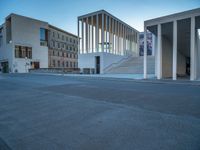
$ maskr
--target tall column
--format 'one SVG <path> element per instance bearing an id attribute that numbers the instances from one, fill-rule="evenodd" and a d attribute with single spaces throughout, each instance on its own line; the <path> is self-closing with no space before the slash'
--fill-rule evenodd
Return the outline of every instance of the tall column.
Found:
<path id="1" fill-rule="evenodd" d="M 125 25 L 125 54 L 127 57 L 127 27 Z"/>
<path id="2" fill-rule="evenodd" d="M 195 17 L 191 17 L 191 34 L 190 38 L 191 36 L 190 43 L 190 66 L 191 64 L 190 69 L 190 80 L 195 80 L 196 78 L 196 60 L 195 56 L 196 58 L 195 53 Z"/>
<path id="3" fill-rule="evenodd" d="M 144 30 L 144 79 L 147 79 L 147 34 L 146 36 L 147 32 L 147 29 L 145 25 Z"/>
<path id="4" fill-rule="evenodd" d="M 81 20 L 82 26 L 82 53 L 84 53 L 84 35 L 85 37 L 84 32 L 84 19 Z"/>
<path id="5" fill-rule="evenodd" d="M 125 55 L 125 26 L 123 24 L 123 55 Z"/>
<path id="6" fill-rule="evenodd" d="M 137 56 L 139 56 L 140 46 L 139 36 L 139 32 L 137 32 Z"/>
<path id="7" fill-rule="evenodd" d="M 117 32 L 118 34 L 117 29 L 117 21 L 115 19 L 115 54 L 117 54 Z"/>
<path id="8" fill-rule="evenodd" d="M 101 51 L 104 52 L 104 35 L 105 37 L 104 32 L 104 14 L 102 14 L 102 27 L 101 40 L 102 43 L 101 47 L 102 47 Z"/>
<path id="9" fill-rule="evenodd" d="M 157 28 L 158 32 L 158 41 L 157 45 L 158 43 L 157 48 L 158 46 L 157 50 L 158 52 L 157 59 L 157 66 L 158 64 L 157 69 L 157 79 L 161 79 L 162 77 L 162 37 L 161 28 L 161 24 L 158 24 L 158 30 Z"/>
<path id="10" fill-rule="evenodd" d="M 80 55 L 80 39 L 79 36 L 80 38 L 80 33 L 78 32 L 80 32 L 79 28 L 80 30 L 79 25 L 79 18 L 78 21 L 77 26 L 78 30 L 77 28 L 78 34 L 78 52 Z"/>
<path id="11" fill-rule="evenodd" d="M 111 42 L 112 38 L 111 34 L 112 36 L 111 25 L 111 17 L 109 15 L 109 42 L 108 40 L 109 46 L 108 44 L 109 53 L 111 53 Z"/>
<path id="12" fill-rule="evenodd" d="M 95 28 L 96 34 L 95 32 L 96 39 L 95 37 L 96 43 L 96 52 L 99 52 L 99 22 L 98 13 L 96 16 L 96 30 Z"/>
<path id="13" fill-rule="evenodd" d="M 105 15 L 105 19 L 106 19 L 105 25 L 106 29 L 105 28 L 106 38 L 106 43 L 105 41 L 106 45 L 106 53 L 108 50 L 108 45 L 107 47 L 108 39 L 108 33 L 107 35 L 108 31 L 108 25 L 107 27 L 108 23 L 108 17 L 109 16 Z"/>
<path id="14" fill-rule="evenodd" d="M 88 16 L 86 19 L 86 26 L 85 24 L 86 32 L 85 30 L 86 34 L 86 43 L 85 41 L 86 45 L 86 53 L 88 53 Z"/>
<path id="15" fill-rule="evenodd" d="M 177 20 L 173 21 L 173 80 L 176 80 L 177 78 Z"/>
<path id="16" fill-rule="evenodd" d="M 151 33 L 152 35 L 152 56 L 155 56 L 155 47 L 156 47 L 155 43 L 156 39 L 155 35 Z"/>
<path id="17" fill-rule="evenodd" d="M 114 23 L 114 19 L 112 19 L 112 53 L 115 54 L 115 52 L 114 47 L 115 49 L 114 42 L 114 33 L 115 29 L 114 31 L 115 28 Z"/>
<path id="18" fill-rule="evenodd" d="M 93 23 L 94 25 L 93 17 L 95 16 L 90 16 L 92 17 L 91 20 L 92 34 L 92 38 L 91 36 L 92 40 L 92 54 L 94 51 L 94 28 Z"/>
<path id="19" fill-rule="evenodd" d="M 120 50 L 120 23 L 118 21 L 118 29 L 117 27 L 118 31 L 117 44 L 117 50 L 119 56 Z"/>
<path id="20" fill-rule="evenodd" d="M 88 51 L 90 54 L 91 50 L 91 26 L 89 21 L 89 17 L 88 20 Z"/>

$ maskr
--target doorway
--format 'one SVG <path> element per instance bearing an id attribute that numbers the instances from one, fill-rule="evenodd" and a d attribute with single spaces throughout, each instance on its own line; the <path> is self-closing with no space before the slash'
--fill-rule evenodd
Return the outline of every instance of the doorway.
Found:
<path id="1" fill-rule="evenodd" d="M 2 73 L 9 73 L 9 64 L 6 60 L 6 62 L 1 62 L 1 67 L 2 65 L 1 69 L 2 67 Z"/>
<path id="2" fill-rule="evenodd" d="M 40 67 L 40 63 L 38 62 L 31 62 L 31 68 L 34 69 L 39 69 Z"/>
<path id="3" fill-rule="evenodd" d="M 100 56 L 96 56 L 95 58 L 96 68 L 96 74 L 100 74 Z"/>

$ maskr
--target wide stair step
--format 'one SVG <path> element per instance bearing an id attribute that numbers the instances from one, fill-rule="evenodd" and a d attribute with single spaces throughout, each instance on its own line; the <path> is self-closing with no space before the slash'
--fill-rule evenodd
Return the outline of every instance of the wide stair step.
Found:
<path id="1" fill-rule="evenodd" d="M 115 66 L 111 67 L 107 70 L 106 69 L 105 73 L 116 74 L 143 74 L 143 57 L 132 57 L 123 62 L 118 64 L 115 64 Z M 155 57 L 153 56 L 148 56 L 147 59 L 147 73 L 150 74 L 155 74 Z"/>

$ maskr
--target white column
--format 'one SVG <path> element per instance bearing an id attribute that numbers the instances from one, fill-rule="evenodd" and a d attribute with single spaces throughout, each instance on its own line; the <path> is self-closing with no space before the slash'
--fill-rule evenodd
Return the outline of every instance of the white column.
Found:
<path id="1" fill-rule="evenodd" d="M 156 39 L 155 35 L 151 33 L 152 35 L 152 56 L 155 56 L 155 52 L 156 44 L 155 45 L 156 41 L 155 43 Z"/>
<path id="2" fill-rule="evenodd" d="M 80 33 L 79 28 L 79 18 L 78 21 L 77 25 L 78 31 L 78 52 L 80 55 L 80 37 L 79 39 L 80 35 L 79 31 Z"/>
<path id="3" fill-rule="evenodd" d="M 82 53 L 84 53 L 84 19 L 81 20 L 82 26 Z"/>
<path id="4" fill-rule="evenodd" d="M 127 27 L 125 25 L 125 54 L 127 57 Z"/>
<path id="5" fill-rule="evenodd" d="M 117 21 L 115 21 L 115 54 L 117 54 Z"/>
<path id="6" fill-rule="evenodd" d="M 191 17 L 191 36 L 190 43 L 191 41 L 190 46 L 190 80 L 195 80 L 196 78 L 196 61 L 195 56 L 196 58 L 195 53 L 195 17 Z"/>
<path id="7" fill-rule="evenodd" d="M 137 56 L 139 56 L 140 46 L 139 36 L 139 32 L 137 32 Z"/>
<path id="8" fill-rule="evenodd" d="M 158 41 L 156 40 L 158 39 L 156 35 L 154 35 L 154 40 L 155 38 L 154 45 L 154 52 L 155 66 L 155 75 L 157 78 L 157 67 L 158 67 L 157 63 L 158 59 L 157 61 L 158 56 L 157 58 L 158 53 L 157 55 L 158 52 L 157 47 L 158 49 L 157 44 Z"/>
<path id="9" fill-rule="evenodd" d="M 123 24 L 123 55 L 125 55 L 125 26 Z"/>
<path id="10" fill-rule="evenodd" d="M 114 31 L 115 28 L 114 23 L 114 19 L 112 19 L 112 51 L 113 55 L 115 52 L 114 47 L 115 49 L 114 40 L 114 33 L 115 29 Z"/>
<path id="11" fill-rule="evenodd" d="M 157 51 L 158 52 L 157 55 L 158 53 L 157 58 L 157 66 L 158 64 L 157 69 L 157 79 L 161 79 L 162 77 L 162 37 L 161 28 L 161 24 L 158 24 L 158 30 L 157 28 L 158 34 L 158 41 L 157 45 L 158 43 L 157 48 L 158 46 Z"/>
<path id="12" fill-rule="evenodd" d="M 88 51 L 90 54 L 91 50 L 91 26 L 89 22 L 89 17 L 88 20 Z"/>
<path id="13" fill-rule="evenodd" d="M 112 36 L 111 25 L 111 17 L 109 15 L 109 42 L 108 40 L 109 46 L 108 44 L 109 53 L 111 53 L 111 45 L 110 45 L 112 37 L 111 34 Z"/>
<path id="14" fill-rule="evenodd" d="M 90 16 L 92 17 L 91 21 L 92 33 L 92 38 L 91 36 L 92 40 L 92 54 L 94 51 L 94 29 L 93 22 L 94 24 L 93 17 L 95 16 Z"/>
<path id="15" fill-rule="evenodd" d="M 117 20 L 117 54 L 119 54 L 119 22 Z"/>
<path id="16" fill-rule="evenodd" d="M 96 39 L 95 37 L 96 43 L 96 52 L 99 52 L 99 22 L 98 13 L 96 16 L 96 31 L 95 29 L 96 33 L 95 32 Z"/>
<path id="17" fill-rule="evenodd" d="M 105 25 L 106 29 L 105 28 L 106 38 L 106 43 L 105 41 L 106 45 L 106 53 L 108 49 L 107 43 L 108 41 L 108 33 L 107 35 L 108 31 L 108 25 L 107 27 L 108 21 L 108 17 L 109 16 L 105 15 L 105 19 L 106 19 Z"/>
<path id="18" fill-rule="evenodd" d="M 173 80 L 176 80 L 177 78 L 177 20 L 173 21 Z"/>
<path id="19" fill-rule="evenodd" d="M 147 79 L 147 34 L 146 36 L 147 32 L 147 29 L 145 25 L 144 30 L 144 79 Z"/>
<path id="20" fill-rule="evenodd" d="M 103 53 L 104 51 L 104 14 L 102 14 L 102 29 L 101 38 L 102 46 L 101 44 L 102 50 Z"/>
<path id="21" fill-rule="evenodd" d="M 85 25 L 86 31 L 85 30 L 86 34 L 86 43 L 85 41 L 86 45 L 86 53 L 88 53 L 88 18 L 86 18 L 86 27 Z"/>

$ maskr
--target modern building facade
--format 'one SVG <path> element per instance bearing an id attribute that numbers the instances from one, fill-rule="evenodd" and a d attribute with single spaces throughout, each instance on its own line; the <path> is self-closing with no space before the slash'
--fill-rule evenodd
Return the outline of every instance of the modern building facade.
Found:
<path id="1" fill-rule="evenodd" d="M 15 14 L 11 14 L 5 18 L 5 22 L 0 27 L 0 67 L 3 72 L 19 72 L 21 73 L 28 72 L 28 69 L 49 68 L 57 68 L 64 67 L 77 68 L 77 57 L 78 37 L 74 35 L 50 25 L 46 22 L 26 17 Z M 54 34 L 59 35 L 60 39 L 52 36 Z M 69 41 L 66 41 L 67 36 L 69 39 Z M 64 35 L 65 40 L 62 39 Z"/>
<path id="2" fill-rule="evenodd" d="M 145 21 L 144 24 L 144 33 L 145 31 L 144 37 L 145 41 L 144 42 L 144 77 L 146 80 L 147 76 L 147 31 L 153 33 L 155 37 L 154 43 L 155 47 L 155 65 L 156 63 L 155 70 L 157 79 L 170 78 L 174 80 L 179 79 L 177 78 L 182 77 L 187 78 L 191 80 L 195 80 L 200 78 L 200 8 L 192 10 L 183 12 L 166 16 Z"/>
<path id="3" fill-rule="evenodd" d="M 104 69 L 113 63 L 117 62 L 126 57 L 131 56 L 139 56 L 139 32 L 130 26 L 125 23 L 104 10 L 101 10 L 96 12 L 91 13 L 78 17 L 78 37 L 80 37 L 79 44 L 79 66 L 81 69 L 86 68 L 94 68 L 96 73 L 104 73 Z"/>

